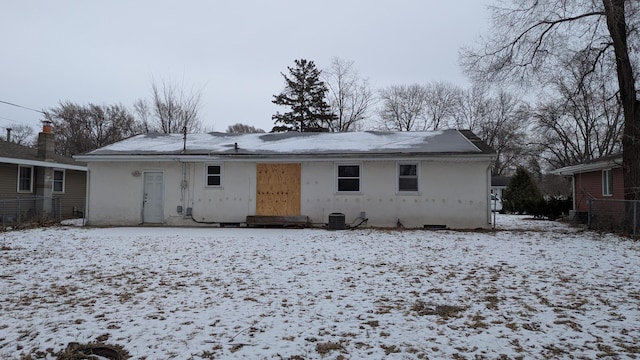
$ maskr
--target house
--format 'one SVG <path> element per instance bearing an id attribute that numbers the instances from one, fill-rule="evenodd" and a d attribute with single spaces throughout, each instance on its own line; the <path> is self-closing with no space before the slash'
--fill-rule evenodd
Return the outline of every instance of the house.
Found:
<path id="1" fill-rule="evenodd" d="M 589 212 L 590 200 L 624 200 L 624 190 L 622 164 L 622 153 L 595 159 L 577 165 L 560 168 L 552 171 L 552 174 L 560 175 L 570 177 L 572 181 L 573 210 L 576 216 L 586 219 L 586 216 Z"/>
<path id="2" fill-rule="evenodd" d="M 508 187 L 511 178 L 510 176 L 498 175 L 493 175 L 491 178 L 491 193 L 495 195 L 500 199 L 502 199 L 504 190 Z"/>
<path id="3" fill-rule="evenodd" d="M 54 154 L 55 144 L 54 136 L 50 123 L 45 123 L 38 137 L 37 149 L 10 142 L 10 136 L 8 132 L 7 140 L 0 140 L 0 215 L 2 219 L 2 224 L 24 221 L 34 217 L 47 216 L 58 220 L 80 216 L 84 208 L 86 192 L 86 166 L 70 158 Z"/>
<path id="4" fill-rule="evenodd" d="M 304 218 L 305 223 L 319 226 L 327 223 L 331 214 L 343 214 L 346 224 L 366 222 L 368 226 L 420 228 L 424 227 L 477 228 L 490 228 L 490 208 L 489 204 L 490 170 L 496 153 L 470 131 L 445 130 L 436 132 L 404 132 L 300 133 L 238 134 L 220 133 L 198 134 L 149 134 L 136 136 L 76 157 L 88 165 L 88 201 L 87 224 L 92 225 L 120 225 L 159 224 L 174 226 L 205 224 L 225 226 L 260 223 L 270 218 L 285 219 Z"/>

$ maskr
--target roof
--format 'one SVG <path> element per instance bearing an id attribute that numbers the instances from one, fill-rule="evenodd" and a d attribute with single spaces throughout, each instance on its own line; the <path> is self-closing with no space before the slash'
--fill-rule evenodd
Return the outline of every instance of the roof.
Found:
<path id="1" fill-rule="evenodd" d="M 411 155 L 415 154 L 432 155 L 457 154 L 462 155 L 479 155 L 494 156 L 495 152 L 470 131 L 444 130 L 433 132 L 378 132 L 374 131 L 362 132 L 329 133 L 321 132 L 301 132 L 242 134 L 221 133 L 189 134 L 186 138 L 186 148 L 182 134 L 149 134 L 139 135 L 95 150 L 74 158 L 88 161 L 120 157 L 171 156 L 193 157 L 198 155 L 213 157 L 277 157 L 281 156 L 300 157 L 320 157 L 370 155 Z"/>
<path id="2" fill-rule="evenodd" d="M 623 157 L 622 153 L 617 153 L 619 154 L 615 154 L 586 161 L 580 164 L 564 167 L 551 171 L 552 174 L 567 176 L 573 175 L 579 173 L 594 171 L 610 168 L 621 167 L 622 165 Z"/>
<path id="3" fill-rule="evenodd" d="M 491 177 L 491 185 L 495 187 L 506 187 L 508 186 L 511 179 L 511 177 L 500 175 L 494 175 L 492 176 Z"/>
<path id="4" fill-rule="evenodd" d="M 86 171 L 86 167 L 85 164 L 77 161 L 72 158 L 58 155 L 53 155 L 53 161 L 46 161 L 39 157 L 37 149 L 30 147 L 2 140 L 0 140 L 0 163 L 9 163 L 23 165 L 50 167 L 56 167 L 65 169 Z"/>

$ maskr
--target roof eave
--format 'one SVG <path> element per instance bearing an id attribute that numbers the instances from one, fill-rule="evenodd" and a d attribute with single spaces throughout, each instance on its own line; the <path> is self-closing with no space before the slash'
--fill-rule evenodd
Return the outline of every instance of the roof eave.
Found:
<path id="1" fill-rule="evenodd" d="M 14 158 L 0 157 L 0 163 L 8 163 L 12 164 L 29 166 L 46 167 L 57 168 L 62 169 L 83 171 L 87 171 L 87 167 L 85 166 L 69 164 L 55 162 L 43 161 L 31 160 Z"/>
<path id="2" fill-rule="evenodd" d="M 307 161 L 323 161 L 335 159 L 384 159 L 407 158 L 442 158 L 446 157 L 484 159 L 491 161 L 495 159 L 495 154 L 478 152 L 474 153 L 463 152 L 433 153 L 398 152 L 390 153 L 377 153 L 355 152 L 353 153 L 324 153 L 320 154 L 316 153 L 258 154 L 213 153 L 207 154 L 130 154 L 78 155 L 74 156 L 75 159 L 85 162 L 97 162 L 148 161 L 178 161 L 189 162 L 225 160 L 244 161 L 286 160 Z"/>
<path id="3" fill-rule="evenodd" d="M 565 167 L 557 169 L 551 171 L 552 174 L 564 176 L 571 176 L 575 174 L 617 167 L 621 167 L 622 157 L 613 159 L 609 160 L 585 164 L 580 164 L 572 166 Z"/>

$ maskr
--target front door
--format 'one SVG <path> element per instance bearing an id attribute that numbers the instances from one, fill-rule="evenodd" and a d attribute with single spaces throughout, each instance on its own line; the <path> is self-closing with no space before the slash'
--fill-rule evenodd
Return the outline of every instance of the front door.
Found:
<path id="1" fill-rule="evenodd" d="M 163 172 L 145 172 L 144 177 L 144 188 L 143 211 L 143 223 L 163 223 Z"/>
<path id="2" fill-rule="evenodd" d="M 295 216 L 300 215 L 301 189 L 301 164 L 257 164 L 256 205 L 256 215 L 267 216 Z"/>

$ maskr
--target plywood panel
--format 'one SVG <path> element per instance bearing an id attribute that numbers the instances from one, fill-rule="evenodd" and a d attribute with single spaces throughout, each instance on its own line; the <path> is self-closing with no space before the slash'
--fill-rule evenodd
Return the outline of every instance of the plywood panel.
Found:
<path id="1" fill-rule="evenodd" d="M 277 216 L 291 216 L 300 215 L 301 170 L 301 164 L 257 164 L 256 205 L 256 215 Z"/>

